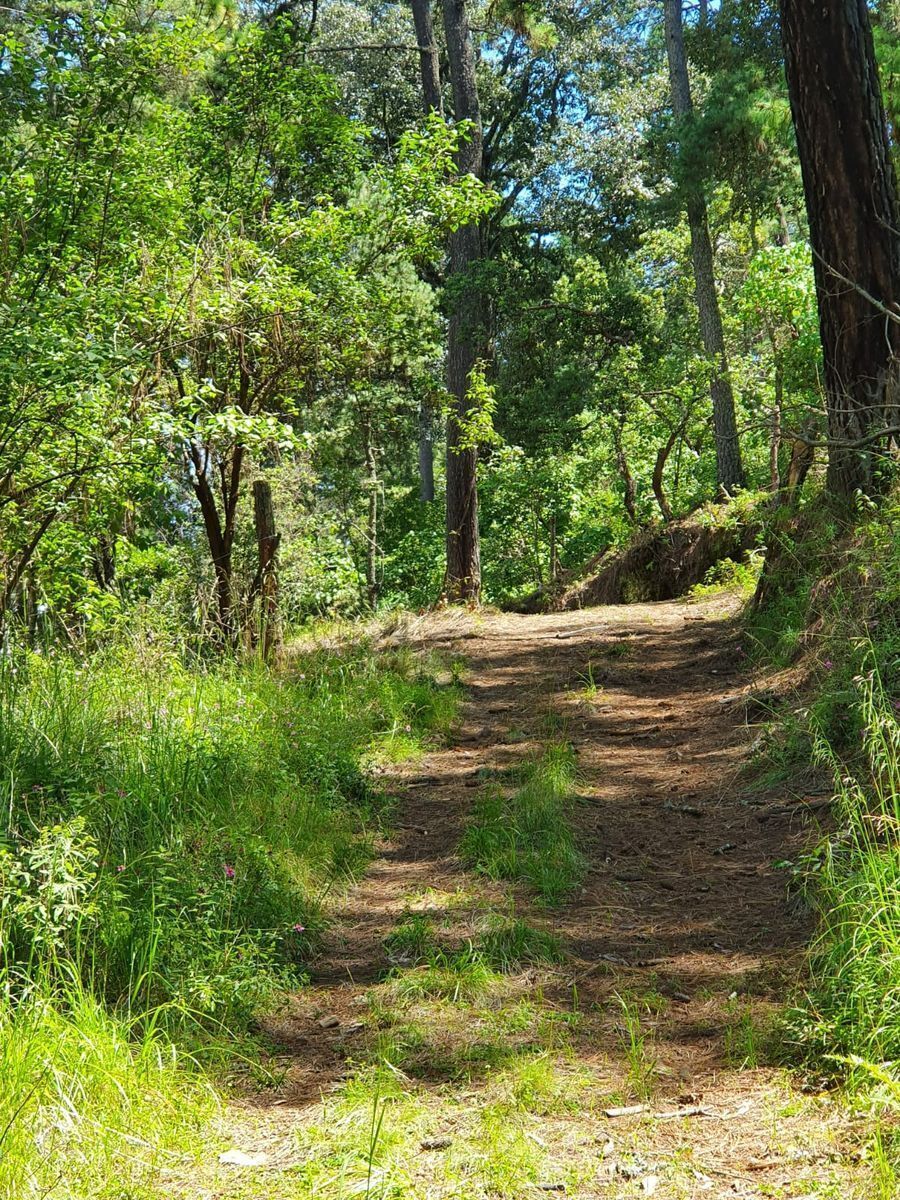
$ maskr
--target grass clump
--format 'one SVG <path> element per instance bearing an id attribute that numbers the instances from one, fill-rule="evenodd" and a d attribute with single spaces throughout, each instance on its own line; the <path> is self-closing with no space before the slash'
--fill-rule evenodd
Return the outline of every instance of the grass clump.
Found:
<path id="1" fill-rule="evenodd" d="M 897 722 L 900 705 L 900 503 L 896 494 L 859 513 L 852 526 L 824 504 L 808 505 L 775 540 L 763 577 L 766 593 L 747 623 L 759 659 L 777 666 L 796 661 L 804 670 L 802 702 L 772 713 L 767 757 L 784 777 L 825 767 L 834 781 L 836 827 L 819 845 L 790 864 L 804 896 L 818 914 L 818 928 L 811 952 L 808 991 L 789 1016 L 784 1036 L 823 1074 L 846 1072 L 883 1090 L 883 1065 L 900 1059 L 900 727 Z"/>
<path id="2" fill-rule="evenodd" d="M 621 1013 L 619 1035 L 627 1066 L 627 1081 L 632 1094 L 637 1100 L 646 1101 L 652 1097 L 656 1086 L 658 1062 L 654 1049 L 655 1033 L 645 1020 L 650 1011 L 632 996 L 616 995 L 615 999 Z"/>
<path id="3" fill-rule="evenodd" d="M 478 798 L 461 844 L 461 853 L 466 862 L 491 879 L 520 881 L 532 887 L 540 900 L 549 905 L 561 903 L 582 880 L 585 864 L 576 844 L 569 816 L 576 775 L 574 751 L 568 743 L 558 742 L 547 748 L 544 753 L 525 768 L 521 785 L 509 796 L 497 788 L 486 789 Z"/>
<path id="4" fill-rule="evenodd" d="M 470 944 L 462 950 L 450 952 L 437 949 L 429 955 L 427 965 L 400 973 L 394 983 L 394 990 L 399 998 L 408 1000 L 445 999 L 470 1002 L 485 997 L 501 983 L 500 977 Z"/>
<path id="5" fill-rule="evenodd" d="M 537 929 L 521 919 L 511 918 L 498 918 L 483 935 L 478 946 L 481 956 L 494 968 L 501 971 L 512 971 L 524 966 L 559 963 L 566 959 L 560 940 L 548 931 Z"/>
<path id="6" fill-rule="evenodd" d="M 439 950 L 437 936 L 432 919 L 423 913 L 411 912 L 405 914 L 384 940 L 383 945 L 391 962 L 398 965 L 417 965 L 430 960 Z"/>
<path id="7" fill-rule="evenodd" d="M 878 1064 L 900 1058 L 900 791 L 900 732 L 893 704 L 877 676 L 871 671 L 858 679 L 860 715 L 864 732 L 862 758 L 853 765 L 838 757 L 823 739 L 818 742 L 819 755 L 834 767 L 839 829 L 798 866 L 805 873 L 808 893 L 819 911 L 820 925 L 811 958 L 812 979 L 807 1007 L 795 1016 L 795 1028 L 812 1047 L 833 1056 L 860 1058 Z"/>

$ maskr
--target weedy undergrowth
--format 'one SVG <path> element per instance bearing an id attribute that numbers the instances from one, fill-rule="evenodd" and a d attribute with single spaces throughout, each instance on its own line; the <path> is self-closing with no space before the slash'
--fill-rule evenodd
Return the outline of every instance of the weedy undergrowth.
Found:
<path id="1" fill-rule="evenodd" d="M 161 647 L 131 642 L 82 660 L 64 652 L 42 655 L 13 649 L 0 662 L 0 1067 L 0 1193 L 21 1200 L 52 1194 L 65 1155 L 67 1197 L 98 1196 L 138 1195 L 138 1184 L 209 1105 L 200 1081 L 186 1068 L 235 1048 L 257 1012 L 303 981 L 303 966 L 323 926 L 323 899 L 364 867 L 386 803 L 373 786 L 366 764 L 392 746 L 391 757 L 445 733 L 455 705 L 455 688 L 437 685 L 438 667 L 401 652 L 381 656 L 364 644 L 297 655 L 281 673 L 241 663 L 187 663 Z M 131 1156 L 130 1175 L 113 1164 Z"/>
<path id="2" fill-rule="evenodd" d="M 614 999 L 621 1012 L 620 1038 L 628 1068 L 627 1073 L 628 1085 L 634 1097 L 645 1102 L 652 1096 L 656 1082 L 658 1061 L 653 1050 L 653 1033 L 645 1023 L 646 1012 L 635 998 L 617 994 Z"/>
<path id="3" fill-rule="evenodd" d="M 878 1065 L 900 1056 L 900 856 L 900 725 L 878 674 L 872 669 L 857 679 L 859 716 L 863 731 L 861 756 L 854 763 L 838 756 L 821 734 L 816 741 L 817 754 L 834 772 L 839 829 L 800 864 L 807 890 L 820 915 L 819 931 L 811 953 L 811 980 L 808 1005 L 794 1016 L 794 1027 L 806 1043 L 825 1055 L 851 1056 Z"/>

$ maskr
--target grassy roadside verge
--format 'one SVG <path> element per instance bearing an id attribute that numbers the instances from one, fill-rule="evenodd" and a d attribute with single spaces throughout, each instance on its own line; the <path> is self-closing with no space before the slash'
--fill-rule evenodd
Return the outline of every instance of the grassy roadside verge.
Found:
<path id="1" fill-rule="evenodd" d="M 322 929 L 327 892 L 353 878 L 365 865 L 385 801 L 373 786 L 370 767 L 382 759 L 404 757 L 448 728 L 457 699 L 440 666 L 404 652 L 378 653 L 362 641 L 342 649 L 309 650 L 276 674 L 251 665 L 189 666 L 159 646 L 127 644 L 81 662 L 70 656 L 12 652 L 0 667 L 0 1073 L 0 1196 L 47 1196 L 63 1182 L 66 1197 L 138 1196 L 162 1160 L 187 1152 L 190 1132 L 208 1114 L 212 1099 L 192 1061 L 210 1061 L 245 1035 L 255 1014 L 304 980 L 303 966 Z"/>
<path id="2" fill-rule="evenodd" d="M 895 1108 L 900 1101 L 900 1079 L 893 1064 L 900 1054 L 900 708 L 900 503 L 895 497 L 849 529 L 822 505 L 811 505 L 796 518 L 780 544 L 765 606 L 749 618 L 748 630 L 758 663 L 798 673 L 799 689 L 792 701 L 777 708 L 765 732 L 764 756 L 772 779 L 802 777 L 812 766 L 828 772 L 834 787 L 834 828 L 792 866 L 795 883 L 817 915 L 817 932 L 811 948 L 807 988 L 790 1019 L 789 1037 L 814 1072 L 865 1083 L 868 1096 Z"/>

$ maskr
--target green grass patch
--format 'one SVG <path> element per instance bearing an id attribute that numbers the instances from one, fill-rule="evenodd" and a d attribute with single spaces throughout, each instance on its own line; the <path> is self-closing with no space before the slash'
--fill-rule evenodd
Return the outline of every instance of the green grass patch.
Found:
<path id="1" fill-rule="evenodd" d="M 569 819 L 576 777 L 575 755 L 569 743 L 556 742 L 524 769 L 522 784 L 509 796 L 499 787 L 486 788 L 477 799 L 460 847 L 462 856 L 469 865 L 494 880 L 520 881 L 532 887 L 539 899 L 549 906 L 560 903 L 580 884 L 585 868 L 584 860 L 576 846 L 574 831 Z"/>
<path id="2" fill-rule="evenodd" d="M 501 971 L 512 971 L 531 965 L 559 963 L 565 961 L 565 953 L 559 939 L 548 931 L 537 929 L 521 919 L 511 918 L 498 918 L 479 940 L 478 946 L 479 954 L 494 968 Z"/>
<path id="3" fill-rule="evenodd" d="M 900 792 L 900 729 L 893 706 L 876 676 L 869 674 L 859 679 L 861 717 L 864 730 L 864 761 L 850 765 L 820 739 L 817 752 L 834 767 L 839 829 L 795 867 L 819 913 L 819 929 L 811 957 L 811 983 L 808 1003 L 794 1017 L 794 1029 L 813 1052 L 830 1055 L 832 1064 L 849 1056 L 880 1065 L 900 1057 Z"/>
<path id="4" fill-rule="evenodd" d="M 58 1195 L 108 1200 L 158 1195 L 152 1186 L 161 1167 L 199 1156 L 203 1143 L 202 1130 L 216 1109 L 212 1093 L 183 1063 L 166 1038 L 153 1029 L 149 1013 L 132 1022 L 111 1015 L 84 990 L 72 989 L 58 1002 L 34 998 L 13 1009 L 8 1003 L 0 1007 L 0 1125 L 2 1136 L 0 1159 L 0 1196 L 28 1200 Z"/>
<path id="5" fill-rule="evenodd" d="M 383 943 L 391 963 L 399 967 L 427 964 L 444 968 L 458 965 L 461 969 L 477 960 L 494 971 L 511 972 L 530 965 L 559 963 L 566 959 L 560 940 L 547 930 L 538 929 L 522 919 L 491 914 L 487 915 L 484 929 L 455 950 L 446 938 L 441 938 L 430 915 L 414 911 L 405 913 Z"/>
<path id="6" fill-rule="evenodd" d="M 764 753 L 771 777 L 804 778 L 811 765 L 832 774 L 837 827 L 816 847 L 784 866 L 792 870 L 794 885 L 817 913 L 818 926 L 811 950 L 808 988 L 787 1018 L 782 1033 L 784 1048 L 797 1050 L 819 1074 L 838 1075 L 884 1091 L 897 1074 L 892 1064 L 900 1057 L 900 618 L 900 507 L 895 493 L 857 514 L 853 525 L 822 503 L 811 504 L 775 537 L 765 605 L 748 620 L 748 646 L 762 662 L 781 667 L 801 656 L 807 676 L 802 697 L 770 714 Z M 732 1030 L 731 1057 L 754 1060 L 759 1051 L 753 1031 L 737 1027 Z"/>

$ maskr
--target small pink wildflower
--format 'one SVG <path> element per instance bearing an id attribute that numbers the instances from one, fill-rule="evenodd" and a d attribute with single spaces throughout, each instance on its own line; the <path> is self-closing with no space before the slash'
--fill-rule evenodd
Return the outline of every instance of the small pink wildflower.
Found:
<path id="1" fill-rule="evenodd" d="M 305 926 L 297 921 L 292 927 L 294 932 L 299 934 L 305 931 Z"/>
<path id="2" fill-rule="evenodd" d="M 833 663 L 830 659 L 826 659 L 823 663 L 823 667 L 827 670 L 833 670 Z"/>
<path id="3" fill-rule="evenodd" d="M 123 872 L 125 869 L 125 865 L 123 864 L 119 864 L 116 868 L 116 872 L 119 873 Z"/>
<path id="4" fill-rule="evenodd" d="M 223 864 L 223 869 L 226 879 L 234 879 L 236 874 L 234 866 L 227 864 Z"/>

